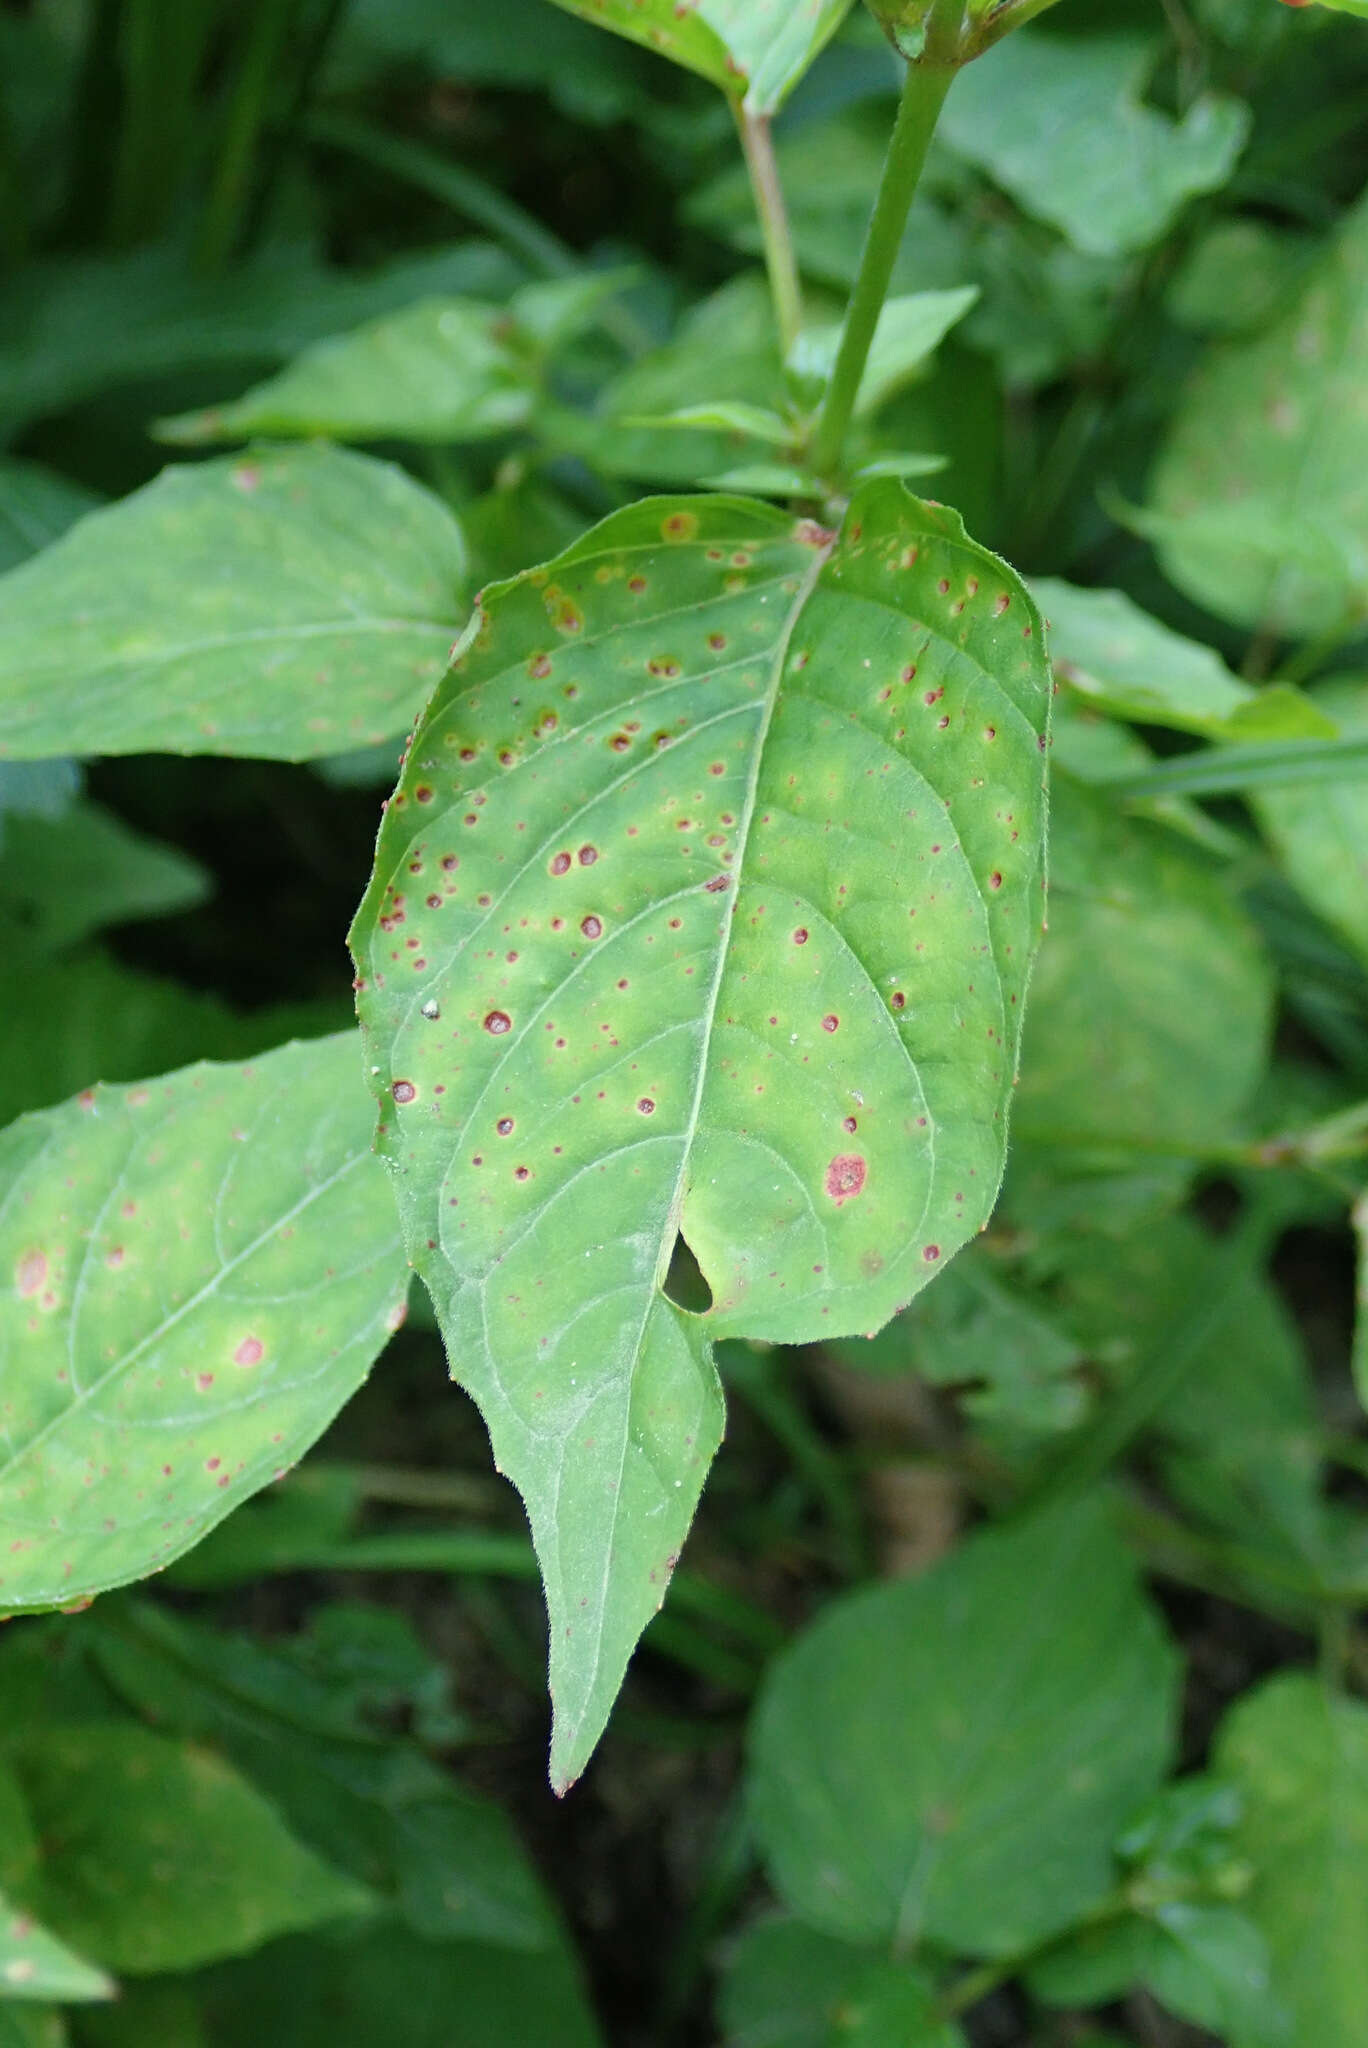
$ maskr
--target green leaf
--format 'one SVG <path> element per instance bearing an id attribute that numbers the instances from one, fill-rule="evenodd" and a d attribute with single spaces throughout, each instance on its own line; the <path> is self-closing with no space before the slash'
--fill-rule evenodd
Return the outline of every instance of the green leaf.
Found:
<path id="1" fill-rule="evenodd" d="M 812 1926 L 850 1941 L 894 1942 L 904 1954 L 919 1940 L 961 1953 L 1005 1957 L 1046 1940 L 1095 1906 L 1112 1886 L 1112 1839 L 1134 1806 L 1157 1786 L 1171 1753 L 1180 1669 L 1098 1498 L 972 1538 L 922 1577 L 864 1589 L 833 1603 L 772 1668 L 756 1711 L 751 1738 L 753 1809 L 773 1883 L 790 1907 Z"/>
<path id="2" fill-rule="evenodd" d="M 62 1937 L 114 1969 L 137 1975 L 183 1969 L 252 1949 L 283 1932 L 354 1915 L 369 1906 L 369 1894 L 329 1868 L 288 1834 L 274 1809 L 227 1764 L 203 1750 L 128 1725 L 100 1724 L 20 1731 L 9 1752 L 43 1842 L 44 1859 L 36 1889 L 41 1911 Z"/>
<path id="3" fill-rule="evenodd" d="M 1195 239 L 1165 292 L 1165 308 L 1179 324 L 1199 334 L 1250 334 L 1268 325 L 1281 311 L 1289 295 L 1299 286 L 1317 245 L 1309 236 L 1276 229 L 1259 219 L 1225 217 Z"/>
<path id="4" fill-rule="evenodd" d="M 742 1935 L 731 1954 L 720 1989 L 719 2014 L 727 2048 L 890 2048 L 964 2048 L 964 2036 L 953 2022 L 937 2018 L 932 1989 L 919 1973 L 878 1953 L 818 1933 L 798 1921 L 775 1915 L 756 1922 Z"/>
<path id="5" fill-rule="evenodd" d="M 1354 1381 L 1361 1405 L 1368 1409 L 1368 1192 L 1359 1197 L 1352 1210 L 1352 1222 L 1356 1245 L 1355 1318 L 1352 1357 Z"/>
<path id="6" fill-rule="evenodd" d="M 1368 777 L 1368 735 L 1350 735 L 1334 740 L 1294 740 L 1248 745 L 1217 746 L 1157 762 L 1141 770 L 1101 777 L 1117 795 L 1146 799 L 1178 793 L 1200 796 L 1241 793 L 1286 787 L 1360 782 Z"/>
<path id="7" fill-rule="evenodd" d="M 316 1036 L 349 1023 L 350 1005 L 343 990 L 335 1001 L 325 999 L 236 1013 L 211 992 L 188 989 L 169 979 L 135 970 L 93 946 L 54 957 L 5 922 L 1 927 L 8 985 L 0 1011 L 0 1127 L 27 1111 L 48 1108 L 96 1080 L 129 1081 L 203 1057 L 239 1060 L 270 1049 L 288 1036 Z"/>
<path id="8" fill-rule="evenodd" d="M 576 1965 L 563 1947 L 511 1959 L 507 1950 L 469 1941 L 424 1942 L 401 1926 L 383 1922 L 337 1940 L 294 1938 L 271 1947 L 249 1961 L 219 1968 L 206 1983 L 207 2028 L 214 2048 L 240 2048 L 245 2041 L 287 2042 L 291 2048 L 413 2048 L 509 2048 L 512 2043 L 538 2048 L 600 2048 L 601 2037 L 588 2008 Z"/>
<path id="9" fill-rule="evenodd" d="M 1259 787 L 1250 794 L 1255 814 L 1284 871 L 1306 900 L 1360 955 L 1368 958 L 1368 778 L 1368 764 L 1363 764 L 1356 777 L 1320 785 L 1285 788 Z M 1343 678 L 1316 685 L 1311 700 L 1350 738 L 1368 743 L 1368 678 Z"/>
<path id="10" fill-rule="evenodd" d="M 210 892 L 211 878 L 201 866 L 180 851 L 147 838 L 95 804 L 79 802 L 56 819 L 25 815 L 8 820 L 0 855 L 0 914 L 16 922 L 43 950 L 62 948 L 106 926 L 167 914 L 200 904 Z"/>
<path id="11" fill-rule="evenodd" d="M 487 243 L 466 242 L 399 260 L 369 273 L 328 269 L 308 246 L 274 244 L 222 278 L 196 275 L 182 248 L 172 243 L 114 256 L 57 258 L 30 265 L 6 281 L 6 339 L 0 347 L 0 431 L 13 432 L 27 420 L 61 412 L 105 390 L 138 380 L 227 365 L 251 368 L 287 360 L 312 342 L 423 298 L 451 293 L 495 297 L 520 282 L 520 268 Z"/>
<path id="12" fill-rule="evenodd" d="M 115 1987 L 104 1973 L 90 1965 L 0 1892 L 0 2002 L 19 1999 L 68 2003 L 112 1997 Z"/>
<path id="13" fill-rule="evenodd" d="M 1368 427 L 1359 404 L 1363 360 L 1368 349 L 1368 199 L 1348 214 L 1340 233 L 1278 323 L 1255 339 L 1211 351 L 1189 384 L 1153 476 L 1148 512 L 1135 523 L 1155 540 L 1164 574 L 1189 597 L 1237 625 L 1314 638 L 1368 617 Z"/>
<path id="14" fill-rule="evenodd" d="M 509 319 L 502 309 L 453 298 L 425 301 L 345 334 L 316 343 L 288 367 L 233 402 L 158 422 L 159 439 L 184 445 L 267 436 L 328 436 L 340 440 L 476 441 L 526 424 L 536 398 L 532 380 L 505 337 Z"/>
<path id="15" fill-rule="evenodd" d="M 986 1427 L 1036 1433 L 1065 1429 L 1080 1419 L 1084 1392 L 1073 1375 L 1084 1357 L 1082 1348 L 1037 1304 L 999 1279 L 979 1249 L 967 1249 L 937 1284 L 871 1341 L 841 1341 L 827 1347 L 847 1368 L 884 1375 L 913 1371 L 934 1385 L 967 1388 L 964 1410 Z"/>
<path id="16" fill-rule="evenodd" d="M 453 1370 L 483 1407 L 499 1464 L 523 1491 L 548 1589 L 556 1783 L 573 1778 L 597 1739 L 636 1637 L 660 1601 L 722 1427 L 710 1335 L 801 1341 L 874 1328 L 926 1283 L 987 1218 L 999 1179 L 1023 988 L 1039 923 L 1047 674 L 1035 608 L 1006 567 L 965 538 L 957 517 L 881 482 L 858 491 L 840 540 L 755 503 L 659 499 L 615 515 L 552 565 L 492 591 L 421 725 L 380 836 L 375 873 L 353 933 L 363 1021 L 408 1243 L 437 1305 Z M 682 1312 L 661 1290 L 679 1232 L 706 1274 L 714 1303 L 706 1319 Z"/>
<path id="17" fill-rule="evenodd" d="M 1270 738 L 1335 737 L 1340 724 L 1299 691 L 1278 684 L 1260 692 L 1236 678 L 1213 649 L 1180 635 L 1140 609 L 1122 591 L 1081 589 L 1053 578 L 1038 578 L 1031 586 L 1048 623 L 1054 672 L 1087 699 L 1114 715 L 1216 738 L 1249 738 L 1254 722 Z"/>
<path id="18" fill-rule="evenodd" d="M 84 2009 L 77 2018 L 77 2048 L 177 2048 L 210 2048 L 201 2024 L 191 1980 L 155 1979 L 126 1981 L 120 1987 L 118 2000 L 108 2005 Z"/>
<path id="19" fill-rule="evenodd" d="M 0 582 L 0 757 L 165 751 L 303 759 L 386 738 L 411 717 L 441 671 L 462 609 L 464 554 L 459 529 L 443 506 L 397 468 L 356 454 L 320 447 L 268 450 L 171 469 L 124 501 L 80 520 L 65 537 Z"/>
<path id="20" fill-rule="evenodd" d="M 66 2048 L 69 2040 L 62 2012 L 56 2007 L 0 2000 L 0 2048 Z"/>
<path id="21" fill-rule="evenodd" d="M 11 1610 L 61 1604 L 148 1573 L 179 1554 L 244 1498 L 302 1455 L 361 1381 L 401 1314 L 406 1281 L 389 1190 L 369 1151 L 369 1121 L 353 1035 L 285 1047 L 242 1069 L 199 1066 L 129 1089 L 96 1088 L 60 1108 L 23 1119 L 0 1136 L 0 1255 L 5 1444 L 0 1466 L 0 1607 Z"/>
<path id="22" fill-rule="evenodd" d="M 70 809 L 82 786 L 82 769 L 78 762 L 60 758 L 30 762 L 0 762 L 0 848 L 7 815 L 56 819 Z"/>
<path id="23" fill-rule="evenodd" d="M 1240 1815 L 1240 1802 L 1232 1787 L 1212 1778 L 1190 1777 L 1164 1787 L 1118 1841 L 1118 1854 L 1129 1867 L 1121 1892 L 1126 1907 L 1070 1933 L 1034 1960 L 1025 1975 L 1032 1994 L 1056 2005 L 1081 2006 L 1108 2004 L 1140 1984 L 1176 2013 L 1223 2036 L 1233 2033 L 1264 2043 L 1285 2042 L 1288 2018 L 1271 1995 L 1267 1946 L 1255 1925 L 1228 1900 L 1248 1887 L 1249 1869 L 1235 1854 L 1231 1836 Z"/>
<path id="24" fill-rule="evenodd" d="M 787 446 L 793 437 L 793 428 L 780 414 L 769 409 L 736 401 L 719 400 L 683 407 L 661 415 L 624 419 L 622 424 L 630 428 L 681 428 L 738 434 L 778 446 Z"/>
<path id="25" fill-rule="evenodd" d="M 1040 1234 L 1031 1263 L 1058 1322 L 1122 1390 L 1170 1357 L 1180 1342 L 1188 1348 L 1183 1377 L 1153 1413 L 1168 1489 L 1200 1524 L 1236 1534 L 1242 1542 L 1295 1568 L 1297 1580 L 1328 1565 L 1320 1488 L 1320 1449 L 1314 1403 L 1298 1329 L 1258 1261 L 1239 1262 L 1223 1279 L 1216 1268 L 1218 1242 L 1188 1214 L 1149 1216 L 1140 1227 L 1096 1228 L 1089 1217 L 1050 1227 L 1038 1201 L 1016 1203 L 1010 1185 L 1005 1202 L 1014 1218 Z"/>
<path id="26" fill-rule="evenodd" d="M 283 370 L 233 402 L 160 422 L 161 439 L 187 444 L 269 437 L 325 436 L 344 441 L 472 442 L 502 435 L 527 424 L 535 406 L 544 357 L 590 322 L 604 299 L 619 289 L 628 273 L 589 273 L 522 288 L 505 307 L 454 297 L 425 300 L 315 344 Z"/>
<path id="27" fill-rule="evenodd" d="M 564 411 L 551 414 L 544 425 L 554 444 L 563 445 L 606 474 L 687 483 L 717 473 L 754 454 L 753 425 L 708 436 L 694 426 L 641 428 L 630 423 L 700 406 L 743 406 L 747 412 L 773 413 L 784 401 L 782 369 L 767 286 L 762 276 L 746 272 L 687 310 L 669 341 L 631 364 L 600 391 L 592 418 Z"/>
<path id="28" fill-rule="evenodd" d="M 0 571 L 8 570 L 59 537 L 74 521 L 101 504 L 98 494 L 36 463 L 3 456 L 0 460 Z"/>
<path id="29" fill-rule="evenodd" d="M 521 1953 L 545 1950 L 560 1938 L 543 1892 L 503 1812 L 463 1787 L 408 1743 L 380 1741 L 374 1730 L 357 1724 L 354 1706 L 284 1653 L 241 1636 L 193 1624 L 144 1603 L 129 1602 L 107 1617 L 92 1617 L 95 1660 L 122 1697 L 153 1721 L 218 1747 L 277 1805 L 293 1829 L 316 1853 L 388 1898 L 415 1932 L 433 1940 L 472 1939 Z"/>
<path id="30" fill-rule="evenodd" d="M 971 285 L 952 290 L 910 293 L 884 301 L 859 387 L 855 410 L 857 418 L 872 415 L 921 371 L 947 333 L 964 317 L 979 297 L 978 287 Z M 834 365 L 842 328 L 838 324 L 804 330 L 792 359 L 795 373 L 828 380 Z"/>
<path id="31" fill-rule="evenodd" d="M 1229 179 L 1249 129 L 1249 111 L 1241 102 L 1212 92 L 1195 98 L 1179 122 L 1143 103 L 1142 92 L 1159 53 L 1154 39 L 1121 32 L 1072 36 L 1027 29 L 1013 34 L 958 75 L 937 130 L 954 151 L 992 176 L 1027 212 L 1058 227 L 1079 250 L 1095 255 L 1123 255 L 1144 249 L 1160 237 L 1190 198 L 1219 189 Z"/>
<path id="32" fill-rule="evenodd" d="M 1033 1995 L 1057 2006 L 1107 2005 L 1141 1985 L 1172 2012 L 1227 2039 L 1261 2047 L 1288 2040 L 1287 2019 L 1271 1996 L 1267 1944 L 1247 1915 L 1229 1905 L 1172 1901 L 1157 1908 L 1152 1917 L 1132 1916 L 1077 1933 L 1043 1955 L 1026 1974 Z"/>
<path id="33" fill-rule="evenodd" d="M 1247 919 L 1208 864 L 1167 830 L 1119 816 L 1099 799 L 1060 778 L 1052 810 L 1049 933 L 1035 973 L 1016 1112 L 1019 1136 L 1060 1145 L 1134 1141 L 1143 1147 L 1194 1145 L 1226 1137 L 1257 1083 L 1267 1060 L 1273 991 L 1271 968 Z"/>
<path id="34" fill-rule="evenodd" d="M 1245 1813 L 1235 1839 L 1256 1872 L 1245 1905 L 1269 1944 L 1274 1993 L 1292 2012 L 1291 2048 L 1316 2048 L 1357 2039 L 1368 2004 L 1368 1708 L 1358 1701 L 1329 1694 L 1308 1674 L 1284 1671 L 1238 1701 L 1217 1733 L 1213 1766 L 1241 1791 Z M 1232 2048 L 1253 2048 L 1259 2037 L 1244 2029 L 1231 2033 Z"/>
<path id="35" fill-rule="evenodd" d="M 843 20 L 852 0 L 693 0 L 682 8 L 676 0 L 556 0 L 566 11 L 631 39 L 704 76 L 732 97 L 744 96 L 748 112 L 766 117 L 776 111 Z"/>
<path id="36" fill-rule="evenodd" d="M 472 88 L 541 92 L 573 119 L 601 124 L 641 119 L 641 91 L 636 54 L 578 21 L 550 11 L 545 0 L 506 0 L 497 8 L 452 8 L 448 0 L 351 0 L 330 41 L 324 75 L 329 92 L 374 92 L 378 75 L 396 77 L 408 87 L 415 71 L 437 83 L 456 78 Z"/>

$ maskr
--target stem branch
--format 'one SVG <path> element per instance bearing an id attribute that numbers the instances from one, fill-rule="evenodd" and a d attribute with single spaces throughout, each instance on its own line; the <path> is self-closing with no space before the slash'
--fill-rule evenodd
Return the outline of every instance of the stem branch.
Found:
<path id="1" fill-rule="evenodd" d="M 801 288 L 773 145 L 771 123 L 767 117 L 752 115 L 743 104 L 733 103 L 751 188 L 762 234 L 766 264 L 782 355 L 786 360 L 800 331 L 802 320 Z"/>
<path id="2" fill-rule="evenodd" d="M 872 213 L 833 373 L 816 423 L 809 452 L 809 466 L 821 477 L 830 478 L 838 468 L 865 365 L 900 247 L 908 215 L 940 111 L 956 71 L 952 64 L 933 64 L 924 59 L 908 68 L 879 190 Z"/>

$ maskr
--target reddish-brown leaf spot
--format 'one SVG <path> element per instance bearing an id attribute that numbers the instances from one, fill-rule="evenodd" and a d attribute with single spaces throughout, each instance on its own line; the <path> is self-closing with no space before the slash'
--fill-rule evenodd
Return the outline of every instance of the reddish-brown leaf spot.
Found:
<path id="1" fill-rule="evenodd" d="M 864 1156 L 851 1154 L 834 1156 L 827 1168 L 824 1179 L 825 1192 L 840 1206 L 859 1195 L 863 1189 L 868 1175 Z"/>
<path id="2" fill-rule="evenodd" d="M 483 1021 L 484 1029 L 492 1035 L 501 1035 L 507 1033 L 511 1028 L 511 1020 L 509 1016 L 500 1010 L 491 1010 L 485 1017 Z"/>

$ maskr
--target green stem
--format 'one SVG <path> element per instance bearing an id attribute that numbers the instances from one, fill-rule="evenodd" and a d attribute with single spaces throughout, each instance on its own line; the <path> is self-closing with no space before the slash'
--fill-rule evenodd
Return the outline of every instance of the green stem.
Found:
<path id="1" fill-rule="evenodd" d="M 294 0 L 258 0 L 229 104 L 222 145 L 205 208 L 198 245 L 199 266 L 211 275 L 222 271 L 235 253 L 249 205 L 254 164 L 295 10 Z"/>
<path id="2" fill-rule="evenodd" d="M 786 361 L 801 329 L 802 319 L 801 289 L 786 208 L 774 151 L 771 124 L 767 117 L 751 115 L 742 104 L 733 103 L 752 193 L 762 233 L 765 259 L 782 355 Z"/>
<path id="3" fill-rule="evenodd" d="M 931 64 L 924 60 L 908 67 L 897 117 L 847 314 L 833 373 L 814 430 L 809 452 L 809 468 L 826 480 L 837 472 L 870 348 L 900 248 L 911 203 L 919 181 L 939 114 L 956 71 L 952 64 Z"/>

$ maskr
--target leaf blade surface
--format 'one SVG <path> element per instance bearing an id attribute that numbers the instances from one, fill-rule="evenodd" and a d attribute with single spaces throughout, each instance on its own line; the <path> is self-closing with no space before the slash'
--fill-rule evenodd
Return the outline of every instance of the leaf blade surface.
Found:
<path id="1" fill-rule="evenodd" d="M 83 518 L 58 541 L 0 581 L 0 759 L 140 752 L 210 753 L 298 760 L 388 738 L 411 718 L 437 676 L 463 613 L 464 550 L 459 528 L 441 504 L 394 466 L 332 447 L 271 448 L 167 471 L 130 498 Z"/>
<path id="2" fill-rule="evenodd" d="M 415 737 L 353 934 L 361 1016 L 409 1247 L 437 1305 L 454 1371 L 484 1409 L 498 1461 L 525 1493 L 552 1614 L 553 1777 L 571 1778 L 596 1739 L 637 1635 L 662 1597 L 722 1426 L 711 1336 L 756 1334 L 795 1342 L 874 1327 L 927 1282 L 988 1215 L 999 1179 L 1022 996 L 1040 914 L 1047 672 L 1038 618 L 1021 584 L 945 513 L 882 481 L 859 492 L 841 540 L 763 506 L 722 499 L 658 500 L 616 515 L 548 567 L 493 590 Z M 709 1316 L 686 1315 L 662 1290 L 681 1230 L 713 1289 Z"/>
<path id="3" fill-rule="evenodd" d="M 60 1108 L 23 1118 L 0 1137 L 0 1376 L 4 1437 L 0 1468 L 0 1608 L 12 1610 L 65 1604 L 158 1569 L 304 1451 L 363 1378 L 402 1312 L 406 1278 L 385 1179 L 370 1157 L 365 1095 L 355 1076 L 356 1040 L 352 1035 L 285 1047 L 241 1069 L 202 1066 L 129 1089 L 94 1088 Z"/>

